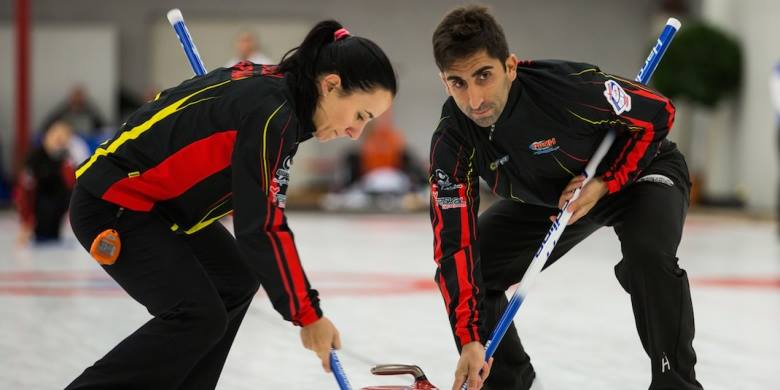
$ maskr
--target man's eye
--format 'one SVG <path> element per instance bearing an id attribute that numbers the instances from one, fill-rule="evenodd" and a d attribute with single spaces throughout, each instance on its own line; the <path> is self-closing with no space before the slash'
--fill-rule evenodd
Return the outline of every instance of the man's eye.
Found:
<path id="1" fill-rule="evenodd" d="M 480 80 L 485 80 L 489 78 L 490 76 L 490 72 L 484 72 L 480 74 L 479 77 Z"/>
<path id="2" fill-rule="evenodd" d="M 452 84 L 453 87 L 456 88 L 463 88 L 464 86 L 464 82 L 462 81 L 453 81 Z"/>

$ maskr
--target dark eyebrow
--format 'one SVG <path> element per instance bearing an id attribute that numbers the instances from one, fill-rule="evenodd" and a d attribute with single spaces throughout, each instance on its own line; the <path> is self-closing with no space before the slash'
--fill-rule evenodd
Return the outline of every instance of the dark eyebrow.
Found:
<path id="1" fill-rule="evenodd" d="M 493 69 L 493 65 L 486 65 L 473 72 L 471 76 L 475 77 L 487 70 Z M 463 81 L 463 79 L 457 76 L 448 76 L 447 79 L 449 81 Z"/>
<path id="2" fill-rule="evenodd" d="M 480 68 L 474 72 L 472 73 L 472 77 L 475 77 L 487 70 L 489 70 L 493 68 L 493 66 L 492 65 L 488 65 Z"/>

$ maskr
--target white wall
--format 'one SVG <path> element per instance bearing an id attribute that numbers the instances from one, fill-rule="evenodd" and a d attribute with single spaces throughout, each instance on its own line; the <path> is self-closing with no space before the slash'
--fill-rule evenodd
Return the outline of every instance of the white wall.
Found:
<path id="1" fill-rule="evenodd" d="M 34 138 L 48 113 L 63 101 L 73 86 L 79 84 L 83 85 L 88 92 L 90 98 L 104 117 L 108 119 L 115 117 L 118 62 L 117 35 L 115 28 L 106 25 L 62 24 L 35 26 L 31 36 L 30 80 L 31 86 L 30 139 Z M 7 170 L 13 156 L 11 150 L 14 144 L 15 86 L 16 74 L 15 35 L 11 26 L 3 23 L 0 27 L 0 137 L 2 141 L 4 162 Z"/>
<path id="2" fill-rule="evenodd" d="M 165 20 L 166 10 L 179 6 L 188 20 L 262 19 L 266 20 L 291 19 L 312 24 L 324 18 L 334 18 L 341 21 L 354 33 L 374 39 L 387 53 L 398 69 L 401 89 L 395 105 L 397 124 L 406 131 L 409 141 L 419 156 L 426 156 L 430 134 L 436 122 L 444 96 L 432 58 L 430 38 L 436 25 L 448 10 L 465 2 L 437 0 L 424 1 L 408 0 L 332 0 L 265 1 L 253 0 L 190 0 L 186 2 L 171 0 L 106 1 L 102 0 L 35 0 L 32 12 L 37 25 L 55 22 L 109 22 L 118 28 L 120 45 L 119 80 L 122 85 L 141 94 L 155 79 L 151 54 L 154 24 Z M 641 64 L 649 46 L 654 0 L 623 1 L 619 0 L 581 1 L 561 0 L 531 1 L 498 0 L 484 2 L 491 4 L 498 19 L 504 26 L 512 49 L 522 58 L 564 58 L 597 63 L 610 72 L 633 76 Z M 211 45 L 211 37 L 191 28 L 199 46 Z M 218 59 L 204 58 L 208 65 Z M 219 38 L 223 45 L 232 44 Z"/>
<path id="3" fill-rule="evenodd" d="M 232 43 L 240 31 L 248 30 L 254 33 L 260 40 L 261 51 L 276 63 L 289 49 L 298 45 L 312 26 L 309 22 L 290 18 L 286 19 L 241 18 L 231 19 L 217 19 L 200 17 L 192 18 L 185 14 L 186 24 L 208 71 L 224 66 L 229 59 L 235 58 L 235 51 Z M 151 28 L 150 55 L 152 61 L 151 70 L 152 84 L 156 86 L 167 87 L 180 83 L 183 79 L 191 77 L 193 72 L 177 38 L 166 18 L 155 22 Z"/>
<path id="4" fill-rule="evenodd" d="M 738 190 L 744 195 L 749 207 L 757 211 L 768 211 L 776 209 L 779 170 L 777 130 L 775 121 L 776 117 L 770 101 L 769 80 L 773 67 L 780 59 L 780 0 L 754 0 L 748 1 L 726 0 L 704 0 L 702 4 L 704 16 L 714 23 L 733 33 L 739 40 L 743 48 L 743 86 L 738 107 L 737 131 L 736 143 L 733 147 L 737 154 L 736 162 L 737 182 Z"/>

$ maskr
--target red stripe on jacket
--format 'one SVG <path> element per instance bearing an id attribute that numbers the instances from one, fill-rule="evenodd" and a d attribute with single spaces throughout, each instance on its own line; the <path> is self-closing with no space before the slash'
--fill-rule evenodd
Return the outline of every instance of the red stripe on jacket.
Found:
<path id="1" fill-rule="evenodd" d="M 309 297 L 304 274 L 292 237 L 292 233 L 282 230 L 283 216 L 282 210 L 273 206 L 270 199 L 267 199 L 268 216 L 273 215 L 271 225 L 267 225 L 271 218 L 266 218 L 266 231 L 272 246 L 279 273 L 289 300 L 290 316 L 295 325 L 305 326 L 319 319 L 316 311 Z"/>
<path id="2" fill-rule="evenodd" d="M 628 177 L 630 173 L 634 172 L 637 168 L 639 161 L 645 154 L 654 137 L 654 127 L 652 123 L 633 118 L 626 116 L 622 116 L 633 124 L 641 127 L 645 129 L 640 139 L 636 140 L 634 147 L 630 151 L 626 158 L 626 162 L 616 171 L 612 172 L 614 179 L 607 182 L 609 193 L 613 193 L 619 191 L 628 181 Z"/>
<path id="3" fill-rule="evenodd" d="M 292 233 L 288 231 L 280 231 L 278 236 L 282 244 L 282 248 L 284 255 L 287 260 L 287 265 L 290 271 L 293 290 L 293 294 L 292 298 L 297 300 L 299 311 L 292 316 L 294 321 L 302 326 L 307 325 L 315 321 L 319 318 L 311 302 L 308 292 L 305 277 L 292 236 Z"/>
<path id="4" fill-rule="evenodd" d="M 667 122 L 667 129 L 671 130 L 673 125 L 675 114 L 675 110 L 671 103 L 669 99 L 646 90 L 639 89 L 630 91 L 635 94 L 664 103 L 665 105 L 664 107 L 668 115 Z"/>
<path id="5" fill-rule="evenodd" d="M 467 250 L 471 245 L 471 226 L 469 222 L 469 210 L 467 197 L 468 185 L 463 185 L 458 192 L 460 197 L 466 203 L 465 207 L 460 208 L 461 241 L 460 242 L 461 251 L 466 262 L 465 265 L 466 277 L 465 281 L 466 285 L 461 286 L 461 292 L 465 291 L 467 286 L 469 287 L 468 299 L 466 303 L 471 307 L 473 322 L 477 322 L 478 314 L 476 296 L 476 286 L 473 278 L 474 270 L 473 250 Z M 479 340 L 477 332 L 472 329 L 472 333 L 471 340 Z M 459 271 L 459 283 L 461 282 L 460 272 Z M 458 270 L 460 271 L 459 265 Z"/>
<path id="6" fill-rule="evenodd" d="M 443 228 L 443 220 L 442 213 L 437 203 L 438 191 L 438 187 L 435 183 L 431 185 L 432 201 L 433 203 L 432 208 L 434 211 L 435 218 L 434 227 L 434 258 L 437 264 L 439 263 L 443 256 L 443 246 L 442 242 L 441 235 Z"/>
<path id="7" fill-rule="evenodd" d="M 269 197 L 266 201 L 267 212 L 264 227 L 273 251 L 281 281 L 288 297 L 293 297 L 288 278 L 287 273 L 282 256 L 274 237 L 275 232 L 278 231 L 278 225 L 275 223 L 270 223 L 271 216 L 275 214 L 281 214 L 281 210 L 274 210 L 272 203 Z M 294 318 L 295 309 L 294 300 L 290 299 L 289 303 L 291 307 L 289 307 L 291 318 Z M 274 221 L 276 221 L 276 216 L 274 216 Z"/>
<path id="8" fill-rule="evenodd" d="M 629 174 L 636 170 L 641 159 L 647 152 L 648 148 L 652 142 L 655 135 L 655 127 L 653 123 L 644 121 L 626 116 L 621 116 L 637 126 L 644 128 L 645 132 L 630 151 L 623 166 L 619 167 L 614 167 L 607 173 L 615 179 L 606 182 L 610 194 L 618 191 L 627 183 Z M 670 131 L 674 122 L 675 110 L 669 99 L 644 89 L 635 89 L 629 91 L 630 93 L 663 103 L 667 114 L 667 129 Z M 616 161 L 620 161 L 631 143 L 627 143 Z"/>
<path id="9" fill-rule="evenodd" d="M 454 254 L 454 259 L 457 276 L 458 288 L 458 300 L 455 312 L 457 321 L 455 329 L 456 335 L 463 344 L 475 339 L 471 327 L 468 323 L 473 311 L 471 305 L 474 298 L 473 291 L 473 287 L 470 281 L 470 274 L 465 251 L 461 250 Z"/>
<path id="10" fill-rule="evenodd" d="M 232 154 L 237 132 L 233 129 L 215 134 L 192 143 L 172 154 L 156 166 L 134 177 L 128 177 L 117 181 L 104 193 L 103 199 L 135 211 L 150 211 L 157 201 L 172 199 L 180 195 L 204 179 L 230 166 Z"/>

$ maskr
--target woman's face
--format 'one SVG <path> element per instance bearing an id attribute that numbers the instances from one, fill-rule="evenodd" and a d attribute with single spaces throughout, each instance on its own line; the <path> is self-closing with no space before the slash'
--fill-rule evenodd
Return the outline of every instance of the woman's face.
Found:
<path id="1" fill-rule="evenodd" d="M 337 138 L 346 137 L 356 140 L 361 136 L 367 122 L 383 113 L 390 107 L 393 97 L 389 91 L 381 88 L 376 88 L 370 92 L 356 90 L 348 95 L 344 95 L 339 75 L 330 74 L 321 78 L 319 83 L 320 95 L 313 117 L 313 121 L 315 129 L 314 136 L 319 142 L 326 142 Z"/>

